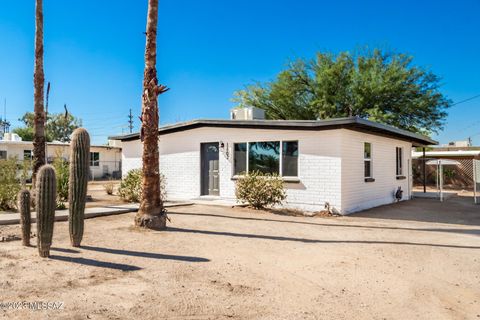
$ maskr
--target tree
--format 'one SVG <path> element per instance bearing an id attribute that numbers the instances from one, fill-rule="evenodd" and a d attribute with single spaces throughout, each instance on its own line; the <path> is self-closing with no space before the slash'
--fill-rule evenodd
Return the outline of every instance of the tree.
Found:
<path id="1" fill-rule="evenodd" d="M 44 53 L 43 42 L 43 0 L 36 0 L 36 8 L 35 12 L 36 16 L 35 23 L 35 52 L 34 75 L 34 118 L 33 129 L 34 133 L 33 142 L 34 147 L 33 152 L 33 175 L 32 177 L 33 183 L 35 186 L 36 175 L 41 166 L 46 163 L 45 147 L 46 143 L 45 138 L 45 123 L 44 100 L 44 81 L 43 58 Z"/>
<path id="2" fill-rule="evenodd" d="M 33 141 L 34 137 L 34 134 L 33 127 L 17 127 L 12 130 L 12 132 L 17 134 L 21 137 L 23 141 Z"/>
<path id="3" fill-rule="evenodd" d="M 45 134 L 46 140 L 49 142 L 54 141 L 69 142 L 72 134 L 74 130 L 82 126 L 82 120 L 69 113 L 64 113 L 48 114 L 46 118 Z M 25 141 L 32 141 L 34 130 L 33 131 L 34 123 L 34 113 L 27 112 L 18 120 L 24 123 L 25 127 L 14 128 L 12 132 L 16 133 Z"/>
<path id="4" fill-rule="evenodd" d="M 48 115 L 47 124 L 47 134 L 53 140 L 64 142 L 70 142 L 72 133 L 76 129 L 82 127 L 82 120 L 68 113 L 58 113 L 56 114 Z"/>
<path id="5" fill-rule="evenodd" d="M 278 75 L 276 80 L 264 84 L 256 83 L 234 93 L 234 101 L 239 103 L 239 107 L 253 106 L 264 109 L 269 119 L 282 119 L 309 120 L 356 116 L 415 132 L 426 134 L 442 130 L 447 114 L 446 110 L 452 103 L 440 92 L 439 78 L 426 69 L 413 65 L 411 56 L 386 52 L 376 49 L 372 51 L 361 51 L 354 54 L 343 52 L 336 55 L 331 53 L 318 53 L 316 59 L 307 61 L 301 59 L 292 63 Z"/>
<path id="6" fill-rule="evenodd" d="M 138 212 L 135 218 L 135 225 L 140 227 L 159 230 L 166 228 L 166 214 L 161 197 L 159 163 L 158 134 L 159 115 L 158 110 L 158 96 L 169 90 L 164 86 L 158 84 L 156 68 L 156 41 L 158 17 L 158 0 L 149 0 L 148 7 L 146 34 L 145 63 L 142 100 L 141 130 L 140 135 L 143 143 L 142 168 L 142 195 Z"/>

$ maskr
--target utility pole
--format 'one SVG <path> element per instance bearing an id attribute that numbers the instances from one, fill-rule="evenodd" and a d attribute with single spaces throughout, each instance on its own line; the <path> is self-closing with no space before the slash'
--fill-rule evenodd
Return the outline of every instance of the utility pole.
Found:
<path id="1" fill-rule="evenodd" d="M 8 99 L 4 98 L 4 120 L 3 118 L 4 124 L 4 133 L 9 133 L 10 124 L 7 120 L 7 100 Z"/>
<path id="2" fill-rule="evenodd" d="M 129 124 L 128 129 L 129 127 L 129 132 L 132 133 L 133 131 L 134 126 L 133 125 L 133 119 L 132 110 L 130 107 L 128 118 L 129 118 L 128 122 Z"/>
<path id="3" fill-rule="evenodd" d="M 6 107 L 6 97 L 4 100 L 4 120 L 0 115 L 0 140 L 3 139 L 5 134 L 9 132 L 9 127 L 10 125 L 8 121 L 7 122 Z"/>

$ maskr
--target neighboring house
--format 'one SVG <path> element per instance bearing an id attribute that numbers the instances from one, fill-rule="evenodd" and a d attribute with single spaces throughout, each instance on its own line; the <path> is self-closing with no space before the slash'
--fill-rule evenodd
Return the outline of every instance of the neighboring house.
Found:
<path id="1" fill-rule="evenodd" d="M 244 120 L 198 120 L 161 127 L 159 131 L 160 171 L 166 178 L 167 195 L 171 198 L 191 199 L 206 196 L 235 199 L 235 181 L 241 178 L 244 173 L 253 170 L 279 173 L 284 179 L 287 191 L 286 207 L 312 211 L 323 210 L 327 202 L 337 213 L 346 214 L 373 207 L 394 202 L 394 194 L 399 186 L 403 191 L 403 200 L 409 199 L 411 194 L 411 146 L 426 146 L 437 142 L 423 136 L 358 118 L 344 118 L 318 121 Z M 109 138 L 122 141 L 122 155 L 123 175 L 132 169 L 141 167 L 142 145 L 138 133 Z"/>
<path id="2" fill-rule="evenodd" d="M 459 164 L 455 165 L 446 165 L 444 169 L 444 183 L 450 187 L 461 189 L 474 187 L 474 165 L 473 160 L 480 160 L 480 148 L 478 147 L 467 146 L 463 147 L 454 146 L 440 147 L 425 152 L 425 160 L 438 159 L 449 159 L 454 160 Z M 413 151 L 412 154 L 414 174 L 414 185 L 424 185 L 435 186 L 437 182 L 437 170 L 436 166 L 425 166 L 425 181 L 423 175 L 423 152 Z"/>
<path id="3" fill-rule="evenodd" d="M 90 149 L 90 164 L 91 178 L 95 179 L 112 178 L 121 178 L 121 148 L 117 147 L 92 145 Z M 11 157 L 15 157 L 19 160 L 31 160 L 33 152 L 33 142 L 29 141 L 22 141 L 16 134 L 7 134 L 5 138 L 9 140 L 0 140 L 0 159 L 7 159 Z M 70 150 L 70 145 L 67 143 L 53 142 L 47 144 L 47 162 L 51 163 L 55 158 L 60 157 L 68 161 Z"/>

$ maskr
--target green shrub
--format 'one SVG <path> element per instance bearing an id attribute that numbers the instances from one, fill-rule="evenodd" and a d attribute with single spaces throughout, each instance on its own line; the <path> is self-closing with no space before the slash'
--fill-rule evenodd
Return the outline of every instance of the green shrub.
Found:
<path id="1" fill-rule="evenodd" d="M 450 180 L 450 181 L 455 178 L 455 171 L 454 169 L 446 168 L 444 170 L 444 176 L 445 178 Z"/>
<path id="2" fill-rule="evenodd" d="M 278 174 L 263 174 L 257 170 L 239 179 L 236 184 L 236 196 L 239 201 L 243 203 L 247 203 L 255 209 L 261 209 L 269 206 L 273 206 L 277 204 L 281 204 L 286 197 L 283 180 Z"/>
<path id="3" fill-rule="evenodd" d="M 68 162 L 64 159 L 60 157 L 56 157 L 52 164 L 54 168 L 56 173 L 57 193 L 57 202 L 66 202 L 68 199 L 69 172 L 69 166 Z"/>
<path id="4" fill-rule="evenodd" d="M 56 210 L 63 210 L 67 209 L 65 202 L 59 201 L 57 198 L 56 206 Z"/>
<path id="5" fill-rule="evenodd" d="M 115 184 L 112 182 L 110 181 L 108 182 L 103 185 L 104 189 L 108 196 L 109 195 L 113 195 L 114 191 Z"/>
<path id="6" fill-rule="evenodd" d="M 119 196 L 126 201 L 131 202 L 140 202 L 142 194 L 142 173 L 141 169 L 133 169 L 128 172 L 126 176 L 121 182 L 118 191 Z M 166 200 L 166 194 L 165 177 L 160 173 L 160 196 L 163 202 Z"/>
<path id="7" fill-rule="evenodd" d="M 0 210 L 10 211 L 11 210 L 15 210 L 17 205 L 16 206 L 17 195 L 21 188 L 21 184 L 18 177 L 18 164 L 16 158 L 11 158 L 7 160 L 0 160 Z"/>

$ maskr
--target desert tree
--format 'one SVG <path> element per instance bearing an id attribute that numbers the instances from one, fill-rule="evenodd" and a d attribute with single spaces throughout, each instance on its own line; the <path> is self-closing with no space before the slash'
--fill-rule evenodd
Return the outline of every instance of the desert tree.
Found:
<path id="1" fill-rule="evenodd" d="M 440 90 L 440 78 L 427 69 L 414 64 L 412 56 L 377 49 L 371 50 L 365 49 L 354 53 L 346 52 L 335 54 L 327 52 L 319 52 L 314 59 L 308 60 L 300 59 L 289 64 L 286 69 L 280 72 L 275 80 L 264 83 L 255 83 L 235 93 L 234 101 L 238 102 L 240 107 L 254 106 L 265 110 L 267 118 L 287 120 L 312 120 L 354 116 L 375 121 L 418 133 L 429 134 L 437 132 L 443 128 L 451 102 Z"/>
<path id="2" fill-rule="evenodd" d="M 145 62 L 142 99 L 141 131 L 140 134 L 143 144 L 142 165 L 142 195 L 139 210 L 135 218 L 135 225 L 140 227 L 159 230 L 166 228 L 166 215 L 162 200 L 161 201 L 159 164 L 158 129 L 159 123 L 158 96 L 167 91 L 168 87 L 158 84 L 156 65 L 156 45 L 158 14 L 158 0 L 148 0 L 148 7 L 146 33 Z"/>

